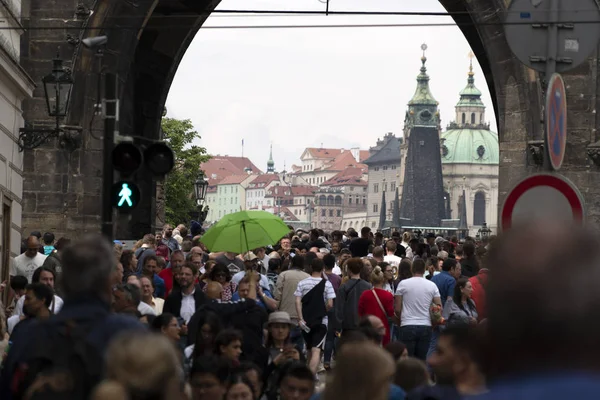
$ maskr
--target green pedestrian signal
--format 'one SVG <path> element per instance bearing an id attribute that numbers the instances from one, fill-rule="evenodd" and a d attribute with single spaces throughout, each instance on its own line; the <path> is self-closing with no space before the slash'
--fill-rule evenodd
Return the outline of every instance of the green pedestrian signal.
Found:
<path id="1" fill-rule="evenodd" d="M 120 181 L 112 185 L 112 205 L 120 211 L 122 212 L 126 212 L 136 207 L 140 200 L 140 193 L 139 189 L 136 184 L 131 182 L 125 181 Z"/>

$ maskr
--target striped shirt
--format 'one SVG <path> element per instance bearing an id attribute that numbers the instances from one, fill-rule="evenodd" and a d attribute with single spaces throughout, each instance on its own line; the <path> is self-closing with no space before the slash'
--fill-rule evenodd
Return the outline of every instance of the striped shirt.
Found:
<path id="1" fill-rule="evenodd" d="M 313 277 L 309 277 L 299 282 L 296 290 L 294 293 L 294 297 L 302 297 L 315 287 L 316 285 L 320 283 L 323 278 L 319 277 L 317 278 Z M 334 289 L 330 281 L 325 281 L 325 289 L 323 295 L 325 304 L 328 300 L 336 298 L 336 295 Z M 328 325 L 328 317 L 326 316 L 322 319 L 322 324 L 326 326 Z"/>

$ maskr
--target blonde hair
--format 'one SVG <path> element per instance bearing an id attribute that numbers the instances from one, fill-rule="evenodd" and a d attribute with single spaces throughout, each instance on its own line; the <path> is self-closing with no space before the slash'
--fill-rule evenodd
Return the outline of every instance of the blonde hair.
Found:
<path id="1" fill-rule="evenodd" d="M 106 362 L 106 379 L 96 388 L 92 397 L 93 400 L 114 400 L 129 399 L 134 392 L 136 398 L 144 398 L 165 399 L 181 398 L 182 392 L 183 372 L 180 359 L 173 344 L 164 336 L 153 333 L 130 332 L 119 336 L 112 341 L 107 351 Z"/>
<path id="2" fill-rule="evenodd" d="M 338 357 L 332 379 L 327 384 L 323 393 L 323 400 L 335 400 L 339 399 L 350 400 L 387 400 L 391 379 L 395 372 L 395 366 L 392 356 L 385 350 L 371 342 L 363 342 L 343 347 Z M 355 367 L 361 365 L 360 370 Z"/>
<path id="3" fill-rule="evenodd" d="M 372 285 L 374 285 L 374 286 L 383 284 L 385 281 L 385 277 L 381 267 L 380 266 L 376 266 L 373 270 L 370 276 L 370 280 Z"/>

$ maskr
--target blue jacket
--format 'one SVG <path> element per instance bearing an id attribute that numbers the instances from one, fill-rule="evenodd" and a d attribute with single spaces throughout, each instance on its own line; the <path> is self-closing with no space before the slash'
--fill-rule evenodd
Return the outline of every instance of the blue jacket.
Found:
<path id="1" fill-rule="evenodd" d="M 109 305 L 99 299 L 88 298 L 77 301 L 66 300 L 62 309 L 57 315 L 52 316 L 46 321 L 35 320 L 20 329 L 17 336 L 11 337 L 12 344 L 0 374 L 0 399 L 9 400 L 13 398 L 10 389 L 13 374 L 17 366 L 21 363 L 27 361 L 32 349 L 31 343 L 37 340 L 36 335 L 39 331 L 38 327 L 43 323 L 48 323 L 51 329 L 58 326 L 59 322 L 66 320 L 73 320 L 78 323 L 87 321 L 91 321 L 94 326 L 89 335 L 88 340 L 90 344 L 98 349 L 100 354 L 104 354 L 111 339 L 121 332 L 128 330 L 143 330 L 147 329 L 139 321 L 129 316 L 111 314 Z"/>
<path id="2" fill-rule="evenodd" d="M 441 301 L 443 306 L 444 306 L 448 298 L 453 296 L 456 281 L 457 280 L 446 271 L 443 271 L 438 274 L 432 277 L 431 281 L 436 284 L 440 293 Z"/>
<path id="3" fill-rule="evenodd" d="M 388 396 L 388 400 L 404 400 L 405 398 L 405 392 L 398 386 L 394 384 L 391 384 Z M 312 396 L 310 400 L 320 400 L 322 397 L 322 393 L 317 393 Z"/>
<path id="4" fill-rule="evenodd" d="M 565 371 L 561 373 L 533 375 L 498 381 L 491 385 L 488 393 L 478 396 L 469 397 L 470 399 L 477 400 L 544 400 L 585 399 L 595 399 L 600 397 L 600 375 L 586 372 L 571 372 Z"/>

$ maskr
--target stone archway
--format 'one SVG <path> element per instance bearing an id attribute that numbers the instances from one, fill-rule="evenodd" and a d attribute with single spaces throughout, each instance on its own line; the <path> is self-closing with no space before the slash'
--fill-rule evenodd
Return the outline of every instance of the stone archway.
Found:
<path id="1" fill-rule="evenodd" d="M 88 126 L 100 128 L 99 120 L 93 117 L 96 90 L 93 74 L 96 70 L 93 54 L 79 43 L 82 38 L 105 34 L 109 39 L 103 65 L 119 75 L 122 83 L 120 131 L 149 139 L 159 139 L 162 113 L 170 85 L 180 61 L 196 33 L 220 0 L 30 0 L 23 20 L 25 26 L 56 26 L 56 20 L 66 21 L 64 30 L 31 30 L 22 47 L 22 65 L 36 82 L 40 82 L 59 46 L 61 58 L 70 60 L 75 82 L 72 105 L 66 124 L 82 126 L 82 148 L 69 153 L 61 149 L 56 141 L 25 154 L 24 176 L 25 180 L 23 230 L 46 229 L 73 237 L 85 231 L 98 231 L 100 225 L 102 145 L 97 133 L 90 134 Z M 525 175 L 536 171 L 537 167 L 529 165 L 527 144 L 529 140 L 541 138 L 540 112 L 541 94 L 539 79 L 513 58 L 504 36 L 501 21 L 506 0 L 439 0 L 449 12 L 460 12 L 453 17 L 465 35 L 481 65 L 489 87 L 497 117 L 500 140 L 500 204 L 513 183 Z M 575 71 L 567 80 L 573 87 L 572 93 L 588 94 L 584 101 L 573 96 L 571 111 L 576 117 L 569 120 L 569 127 L 579 139 L 569 144 L 565 165 L 566 174 L 583 189 L 600 184 L 599 173 L 591 181 L 582 166 L 588 165 L 584 147 L 595 139 L 596 120 L 581 112 L 596 109 L 598 91 L 592 61 Z M 133 218 L 138 224 L 129 228 L 135 237 L 154 230 L 156 182 L 141 172 L 136 178 L 143 192 L 144 199 Z M 49 123 L 43 104 L 43 90 L 38 86 L 32 99 L 24 103 L 25 121 L 41 126 Z M 102 27 L 98 31 L 87 27 Z"/>

